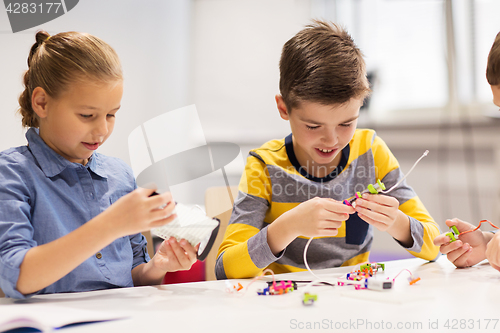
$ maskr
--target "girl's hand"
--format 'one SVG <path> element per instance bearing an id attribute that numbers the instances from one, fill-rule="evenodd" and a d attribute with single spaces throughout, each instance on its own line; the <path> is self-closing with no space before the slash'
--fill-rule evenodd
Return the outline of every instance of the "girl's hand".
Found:
<path id="1" fill-rule="evenodd" d="M 500 271 L 500 232 L 495 234 L 489 242 L 488 242 L 486 250 L 486 257 L 488 260 L 491 266 L 495 268 L 496 270 Z"/>
<path id="2" fill-rule="evenodd" d="M 478 228 L 478 230 L 462 235 L 455 241 L 450 243 L 450 238 L 444 234 L 439 235 L 434 239 L 434 243 L 436 246 L 440 246 L 440 252 L 447 255 L 448 260 L 453 263 L 457 267 L 468 267 L 478 263 L 486 258 L 486 248 L 487 240 L 482 232 Z M 456 226 L 459 232 L 462 232 L 474 229 L 474 226 L 464 221 L 455 218 L 450 220 L 446 220 L 447 227 Z"/>
<path id="3" fill-rule="evenodd" d="M 166 272 L 173 272 L 181 270 L 188 270 L 196 262 L 199 243 L 195 248 L 187 241 L 183 238 L 179 243 L 173 236 L 169 239 L 163 241 L 152 260 L 154 267 Z"/>
<path id="4" fill-rule="evenodd" d="M 117 200 L 116 202 L 103 212 L 110 227 L 114 228 L 113 232 L 117 233 L 117 238 L 149 230 L 166 224 L 174 220 L 176 215 L 171 213 L 175 209 L 175 204 L 169 192 L 153 196 L 149 196 L 155 191 L 152 189 L 138 188 Z"/>

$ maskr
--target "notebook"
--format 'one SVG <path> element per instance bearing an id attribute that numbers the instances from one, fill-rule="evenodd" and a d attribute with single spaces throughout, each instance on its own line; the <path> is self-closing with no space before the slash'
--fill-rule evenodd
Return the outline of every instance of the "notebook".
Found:
<path id="1" fill-rule="evenodd" d="M 48 332 L 71 325 L 80 324 L 86 324 L 126 318 L 129 315 L 120 314 L 109 312 L 86 310 L 69 308 L 50 305 L 26 304 L 15 304 L 11 305 L 0 305 L 0 332 Z M 90 327 L 88 331 L 93 331 Z"/>
<path id="2" fill-rule="evenodd" d="M 164 239 L 169 239 L 170 237 L 174 237 L 178 240 L 185 239 L 193 246 L 200 244 L 198 252 L 198 260 L 202 261 L 205 259 L 214 243 L 219 229 L 220 222 L 218 219 L 208 217 L 202 209 L 198 206 L 189 207 L 183 204 L 177 203 L 173 213 L 177 214 L 177 218 L 173 221 L 163 226 L 151 229 L 151 233 Z"/>

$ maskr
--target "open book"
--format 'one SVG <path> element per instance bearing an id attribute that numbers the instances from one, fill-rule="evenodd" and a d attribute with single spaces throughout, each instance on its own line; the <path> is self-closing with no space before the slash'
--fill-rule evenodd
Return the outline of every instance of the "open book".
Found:
<path id="1" fill-rule="evenodd" d="M 0 332 L 19 332 L 23 331 L 36 332 L 48 332 L 60 328 L 76 324 L 93 323 L 119 319 L 126 318 L 126 315 L 107 312 L 86 310 L 55 306 L 51 305 L 29 304 L 14 304 L 10 305 L 0 305 Z M 93 329 L 89 328 L 90 332 Z"/>
<path id="2" fill-rule="evenodd" d="M 175 220 L 163 226 L 151 230 L 152 234 L 153 234 L 164 239 L 174 237 L 178 240 L 185 239 L 193 246 L 200 244 L 198 252 L 198 260 L 203 261 L 208 254 L 217 236 L 220 223 L 218 219 L 208 217 L 202 209 L 197 206 L 191 207 L 178 203 L 177 202 L 174 212 L 177 216 Z"/>

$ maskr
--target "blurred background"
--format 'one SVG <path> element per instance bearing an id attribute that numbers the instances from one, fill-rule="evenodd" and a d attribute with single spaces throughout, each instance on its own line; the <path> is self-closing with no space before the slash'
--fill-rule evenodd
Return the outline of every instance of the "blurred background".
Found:
<path id="1" fill-rule="evenodd" d="M 22 74 L 27 68 L 26 59 L 37 30 L 44 29 L 52 34 L 72 30 L 87 32 L 98 36 L 115 48 L 121 58 L 125 77 L 125 90 L 114 133 L 99 152 L 121 158 L 132 165 L 127 141 L 131 132 L 153 118 L 185 106 L 196 105 L 193 122 L 204 133 L 189 134 L 190 119 L 183 119 L 184 126 L 166 135 L 171 146 L 187 141 L 192 146 L 229 142 L 240 146 L 240 155 L 225 167 L 177 187 L 173 193 L 178 202 L 203 205 L 205 190 L 210 186 L 227 184 L 237 186 L 248 151 L 271 139 L 282 138 L 290 132 L 289 125 L 279 117 L 274 100 L 277 93 L 279 77 L 278 64 L 282 45 L 313 19 L 327 19 L 345 26 L 365 55 L 373 92 L 361 113 L 359 127 L 374 128 L 387 143 L 400 162 L 403 171 L 407 171 L 425 149 L 431 150 L 408 179 L 432 215 L 445 231 L 445 218 L 459 217 L 476 225 L 483 218 L 500 224 L 498 180 L 500 169 L 500 113 L 492 102 L 491 92 L 485 77 L 487 55 L 496 35 L 500 30 L 500 1 L 494 0 L 168 0 L 84 0 L 63 16 L 35 28 L 13 34 L 5 11 L 0 9 L 0 150 L 26 144 L 20 116 L 16 114 L 17 98 L 22 90 Z M 376 232 L 372 260 L 408 257 L 407 253 L 385 234 Z"/>

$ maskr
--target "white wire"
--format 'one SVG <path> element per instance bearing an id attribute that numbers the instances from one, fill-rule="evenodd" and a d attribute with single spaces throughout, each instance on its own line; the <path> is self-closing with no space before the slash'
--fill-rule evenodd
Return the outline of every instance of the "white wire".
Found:
<path id="1" fill-rule="evenodd" d="M 316 279 L 321 280 L 323 280 L 315 274 L 310 268 L 307 261 L 307 252 L 308 248 L 314 237 L 311 237 L 306 244 L 303 255 L 304 263 L 307 269 Z"/>
<path id="2" fill-rule="evenodd" d="M 384 194 L 391 192 L 389 191 L 391 191 L 403 182 L 407 177 L 413 170 L 415 167 L 420 161 L 422 159 L 429 154 L 429 150 L 426 150 L 423 154 L 414 164 L 405 176 L 397 183 L 389 189 L 384 191 L 378 192 Z"/>
<path id="3" fill-rule="evenodd" d="M 305 248 L 304 249 L 303 257 L 304 263 L 307 269 L 316 279 L 317 280 L 314 280 L 309 283 L 304 287 L 305 291 L 307 291 L 309 287 L 317 283 L 326 282 L 324 283 L 332 284 L 332 283 L 331 281 L 327 281 L 321 278 L 314 273 L 310 268 L 307 261 L 307 252 L 308 248 L 314 237 L 311 237 L 306 244 Z M 333 283 L 334 284 L 335 284 L 335 282 Z"/>
<path id="4" fill-rule="evenodd" d="M 316 275 L 310 268 L 307 261 L 307 252 L 308 248 L 314 237 L 310 237 L 304 249 L 303 257 L 304 263 L 307 269 L 317 280 L 313 281 L 312 281 L 307 285 L 306 285 L 304 289 L 306 289 L 311 286 L 315 283 L 324 282 L 331 283 L 327 281 L 325 281 Z M 429 154 L 429 150 L 426 150 L 423 154 L 413 165 L 406 175 L 396 184 L 389 189 L 384 191 L 378 192 L 384 194 L 388 193 L 398 186 L 401 182 L 405 180 L 408 175 L 412 172 L 415 167 L 420 161 L 422 159 Z M 349 282 L 346 281 L 345 283 L 357 284 L 362 284 L 349 280 L 348 279 Z M 337 279 L 338 282 L 341 279 Z"/>

